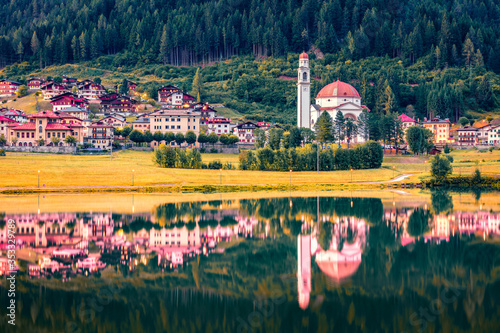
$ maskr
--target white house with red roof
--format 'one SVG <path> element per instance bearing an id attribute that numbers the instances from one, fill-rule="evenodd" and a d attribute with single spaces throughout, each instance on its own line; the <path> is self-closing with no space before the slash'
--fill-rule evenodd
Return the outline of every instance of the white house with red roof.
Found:
<path id="1" fill-rule="evenodd" d="M 401 114 L 403 115 L 398 116 L 398 118 L 401 122 L 402 127 L 404 134 L 406 131 L 409 127 L 416 126 L 418 123 L 415 119 L 410 117 L 405 114 Z"/>
<path id="2" fill-rule="evenodd" d="M 208 135 L 212 133 L 215 133 L 220 136 L 220 135 L 224 134 L 228 135 L 232 134 L 232 132 L 231 119 L 229 118 L 215 117 L 217 118 L 210 118 L 206 120 L 207 130 L 206 134 Z"/>
<path id="3" fill-rule="evenodd" d="M 113 141 L 114 135 L 114 126 L 102 120 L 100 120 L 88 126 L 88 136 L 84 139 L 85 143 L 91 144 L 94 148 L 101 149 L 110 149 Z"/>
<path id="4" fill-rule="evenodd" d="M 67 92 L 60 95 L 58 95 L 50 99 L 50 104 L 51 102 L 54 111 L 60 111 L 72 107 L 77 107 L 83 109 L 87 109 L 89 103 L 84 99 L 78 97 L 71 93 Z"/>
<path id="5" fill-rule="evenodd" d="M 70 91 L 65 85 L 60 83 L 54 82 L 50 82 L 40 88 L 44 100 L 50 100 L 54 97 Z"/>
<path id="6" fill-rule="evenodd" d="M 40 78 L 31 78 L 27 80 L 27 85 L 29 90 L 40 90 L 40 89 L 45 82 L 46 81 Z"/>
<path id="7" fill-rule="evenodd" d="M 89 82 L 85 82 L 84 84 L 78 85 L 78 97 L 81 98 L 89 100 L 95 100 L 102 96 L 106 94 L 106 89 L 100 84 L 95 83 L 91 81 Z"/>
<path id="8" fill-rule="evenodd" d="M 3 79 L 4 80 L 0 80 L 0 96 L 14 96 L 21 85 L 21 83 L 14 81 Z"/>
<path id="9" fill-rule="evenodd" d="M 0 114 L 5 117 L 13 120 L 18 123 L 23 123 L 27 122 L 27 118 L 28 119 L 26 115 L 23 111 L 19 110 L 12 109 L 2 113 Z"/>

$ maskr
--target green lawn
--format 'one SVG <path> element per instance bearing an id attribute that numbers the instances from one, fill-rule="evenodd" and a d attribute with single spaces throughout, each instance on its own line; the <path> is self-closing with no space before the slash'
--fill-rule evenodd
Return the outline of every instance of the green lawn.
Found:
<path id="1" fill-rule="evenodd" d="M 40 170 L 40 186 L 86 186 L 131 185 L 133 180 L 135 185 L 170 184 L 210 184 L 217 185 L 221 183 L 225 185 L 287 185 L 291 181 L 296 185 L 342 184 L 351 182 L 351 171 L 315 172 L 271 172 L 262 171 L 218 170 L 168 169 L 157 167 L 152 163 L 152 152 L 122 151 L 114 154 L 113 162 L 110 161 L 109 155 L 92 155 L 86 156 L 42 154 L 8 153 L 6 157 L 0 157 L 0 187 L 27 187 L 38 186 L 38 170 Z M 399 157 L 386 157 L 382 168 L 370 170 L 353 170 L 352 175 L 352 182 L 380 181 L 387 180 L 401 174 L 414 174 L 411 179 L 416 181 L 421 177 L 429 177 L 429 165 L 425 163 L 428 157 L 397 156 Z M 483 173 L 491 176 L 500 174 L 500 151 L 481 153 L 470 150 L 463 150 L 450 153 L 454 158 L 454 174 L 458 174 L 459 170 L 463 174 L 471 174 L 476 168 L 476 161 L 485 160 L 481 163 Z M 232 163 L 237 167 L 238 161 L 238 154 L 202 154 L 202 158 L 205 163 L 215 160 Z"/>

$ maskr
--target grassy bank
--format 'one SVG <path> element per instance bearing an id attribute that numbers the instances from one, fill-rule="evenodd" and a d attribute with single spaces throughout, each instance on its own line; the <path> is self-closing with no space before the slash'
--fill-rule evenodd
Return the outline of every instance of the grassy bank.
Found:
<path id="1" fill-rule="evenodd" d="M 166 169 L 155 166 L 152 161 L 152 152 L 122 151 L 114 154 L 112 163 L 107 155 L 88 156 L 42 154 L 9 153 L 0 160 L 0 190 L 4 193 L 15 193 L 22 189 L 25 193 L 38 192 L 38 176 L 40 180 L 40 188 L 44 191 L 61 191 L 65 190 L 82 191 L 143 191 L 147 192 L 170 191 L 215 191 L 287 190 L 291 187 L 297 190 L 322 190 L 345 185 L 352 183 L 364 183 L 386 181 L 403 174 L 412 174 L 404 182 L 409 183 L 430 180 L 430 169 L 427 156 L 417 157 L 408 156 L 386 157 L 381 169 L 345 171 L 321 172 L 276 172 L 229 170 Z M 451 153 L 454 159 L 454 175 L 471 175 L 478 166 L 484 175 L 493 176 L 500 174 L 500 151 L 481 153 L 471 150 L 458 150 Z M 213 160 L 219 160 L 224 163 L 230 162 L 238 166 L 238 155 L 228 154 L 202 154 L 203 161 L 207 163 Z M 352 184 L 357 188 L 366 184 Z M 371 187 L 380 185 L 370 184 Z"/>

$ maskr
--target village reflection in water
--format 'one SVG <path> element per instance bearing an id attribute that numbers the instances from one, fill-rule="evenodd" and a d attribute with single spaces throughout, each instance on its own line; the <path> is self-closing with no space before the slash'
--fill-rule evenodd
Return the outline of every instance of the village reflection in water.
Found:
<path id="1" fill-rule="evenodd" d="M 482 210 L 470 211 L 454 211 L 449 207 L 429 207 L 425 202 L 408 207 L 383 206 L 379 199 L 313 197 L 301 198 L 262 199 L 196 202 L 165 204 L 153 208 L 151 213 L 119 214 L 112 212 L 84 212 L 4 214 L 3 221 L 16 220 L 16 239 L 18 265 L 25 267 L 23 274 L 30 278 L 55 278 L 65 282 L 78 275 L 99 278 L 102 270 L 112 266 L 121 271 L 133 271 L 140 265 L 153 265 L 162 271 L 175 271 L 187 265 L 198 256 L 209 256 L 213 253 L 224 253 L 225 246 L 218 245 L 235 241 L 256 238 L 263 239 L 275 237 L 278 230 L 290 229 L 297 238 L 297 286 L 299 306 L 305 310 L 309 304 L 313 261 L 332 285 L 340 285 L 347 281 L 357 272 L 370 239 L 370 226 L 381 220 L 391 231 L 395 240 L 406 248 L 419 241 L 437 244 L 448 241 L 455 235 L 473 236 L 483 240 L 500 234 L 500 213 Z M 6 254 L 7 230 L 4 226 L 0 231 L 0 274 L 4 275 L 8 271 Z"/>

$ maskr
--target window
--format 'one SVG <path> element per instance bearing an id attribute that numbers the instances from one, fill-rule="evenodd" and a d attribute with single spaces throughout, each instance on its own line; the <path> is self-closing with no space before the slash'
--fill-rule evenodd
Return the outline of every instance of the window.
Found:
<path id="1" fill-rule="evenodd" d="M 179 125 L 178 124 L 177 129 L 180 129 L 182 127 Z"/>
<path id="2" fill-rule="evenodd" d="M 303 80 L 307 80 L 307 72 L 304 72 L 303 75 Z"/>

